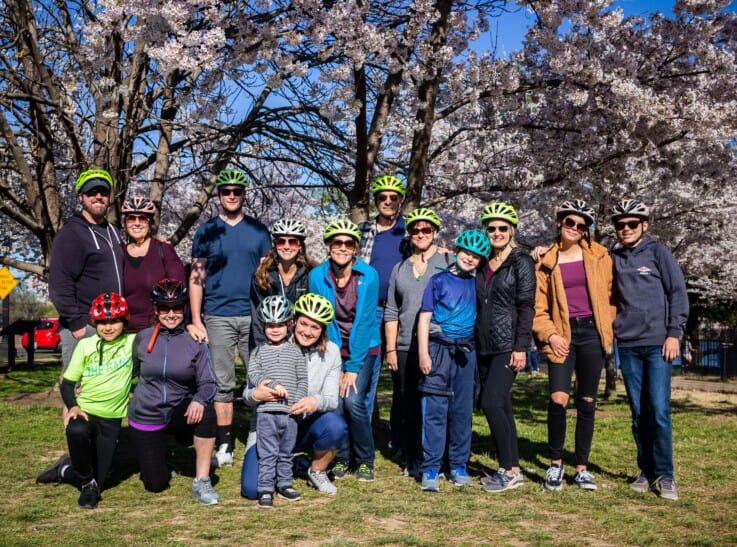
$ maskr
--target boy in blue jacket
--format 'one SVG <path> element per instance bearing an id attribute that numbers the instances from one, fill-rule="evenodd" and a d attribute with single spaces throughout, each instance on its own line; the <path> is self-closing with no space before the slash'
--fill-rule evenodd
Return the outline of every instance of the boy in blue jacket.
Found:
<path id="1" fill-rule="evenodd" d="M 423 491 L 437 492 L 440 467 L 446 444 L 446 432 L 449 433 L 448 454 L 451 472 L 450 477 L 456 486 L 470 486 L 470 479 L 465 468 L 470 456 L 476 358 L 473 336 L 476 314 L 475 273 L 488 257 L 491 248 L 487 235 L 477 230 L 466 230 L 456 237 L 456 262 L 446 270 L 433 276 L 424 292 L 417 330 L 420 370 L 424 376 L 419 383 L 423 423 L 422 438 L 423 454 L 421 487 Z"/>

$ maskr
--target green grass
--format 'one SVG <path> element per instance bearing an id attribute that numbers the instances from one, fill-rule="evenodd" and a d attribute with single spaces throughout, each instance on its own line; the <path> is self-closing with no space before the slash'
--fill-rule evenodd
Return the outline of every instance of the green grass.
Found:
<path id="1" fill-rule="evenodd" d="M 98 509 L 89 512 L 76 508 L 77 492 L 69 486 L 35 486 L 35 476 L 66 449 L 59 409 L 44 403 L 28 405 L 6 397 L 23 392 L 47 391 L 59 372 L 54 364 L 11 372 L 0 384 L 0 428 L 3 448 L 0 469 L 2 526 L 0 545 L 189 545 L 193 544 L 350 545 L 737 545 L 737 447 L 737 395 L 706 396 L 696 393 L 674 391 L 675 456 L 681 501 L 668 503 L 651 494 L 632 493 L 627 486 L 637 473 L 627 405 L 622 389 L 613 400 L 599 402 L 591 468 L 600 486 L 597 492 L 582 492 L 569 484 L 559 493 L 546 492 L 541 485 L 546 466 L 546 377 L 519 377 L 514 393 L 525 487 L 502 494 L 484 493 L 477 484 L 471 489 L 455 489 L 443 483 L 440 494 L 422 493 L 416 483 L 401 476 L 401 470 L 386 458 L 389 382 L 386 373 L 381 385 L 380 422 L 377 426 L 377 481 L 360 484 L 352 477 L 338 482 L 339 493 L 335 498 L 320 496 L 299 480 L 295 482 L 304 499 L 298 503 L 278 502 L 273 511 L 264 511 L 239 496 L 240 460 L 235 467 L 215 471 L 222 503 L 209 508 L 193 503 L 189 496 L 192 452 L 177 449 L 174 460 L 185 472 L 174 479 L 170 490 L 160 494 L 145 493 L 139 480 L 124 431 L 112 483 Z M 470 471 L 476 478 L 497 468 L 485 419 L 478 413 L 474 419 L 474 433 Z M 236 409 L 237 458 L 242 457 L 248 416 L 243 406 Z M 567 448 L 572 448 L 574 419 L 570 415 Z"/>

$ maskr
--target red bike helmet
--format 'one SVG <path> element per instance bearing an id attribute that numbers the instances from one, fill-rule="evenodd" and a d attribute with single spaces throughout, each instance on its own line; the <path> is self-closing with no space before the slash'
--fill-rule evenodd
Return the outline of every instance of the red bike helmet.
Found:
<path id="1" fill-rule="evenodd" d="M 99 294 L 94 300 L 90 309 L 90 315 L 92 323 L 95 324 L 99 321 L 113 319 L 121 319 L 125 321 L 129 320 L 129 310 L 127 302 L 124 297 L 115 292 Z"/>

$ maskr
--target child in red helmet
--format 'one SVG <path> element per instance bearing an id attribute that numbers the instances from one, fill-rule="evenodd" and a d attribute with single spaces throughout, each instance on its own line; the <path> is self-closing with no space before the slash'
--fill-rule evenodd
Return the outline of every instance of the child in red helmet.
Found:
<path id="1" fill-rule="evenodd" d="M 60 392 L 68 411 L 64 418 L 69 454 L 63 456 L 50 468 L 39 475 L 37 483 L 57 483 L 64 482 L 76 486 L 81 492 L 78 503 L 81 508 L 95 508 L 100 500 L 100 492 L 111 466 L 120 431 L 122 418 L 126 416 L 132 377 L 132 348 L 135 334 L 124 334 L 124 329 L 129 317 L 128 305 L 123 297 L 114 292 L 101 294 L 94 299 L 90 311 L 91 322 L 96 327 L 96 335 L 80 340 L 64 374 Z"/>

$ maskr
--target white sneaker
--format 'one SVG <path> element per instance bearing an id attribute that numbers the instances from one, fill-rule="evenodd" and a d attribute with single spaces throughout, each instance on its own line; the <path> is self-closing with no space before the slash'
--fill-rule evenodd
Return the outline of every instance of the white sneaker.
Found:
<path id="1" fill-rule="evenodd" d="M 337 489 L 333 483 L 330 480 L 325 471 L 315 471 L 310 467 L 307 471 L 307 481 L 320 492 L 325 494 L 334 495 L 337 493 Z"/>
<path id="2" fill-rule="evenodd" d="M 215 455 L 216 460 L 217 458 L 218 467 L 231 466 L 233 465 L 233 453 L 229 451 L 229 445 L 225 444 L 221 444 L 218 450 Z"/>

